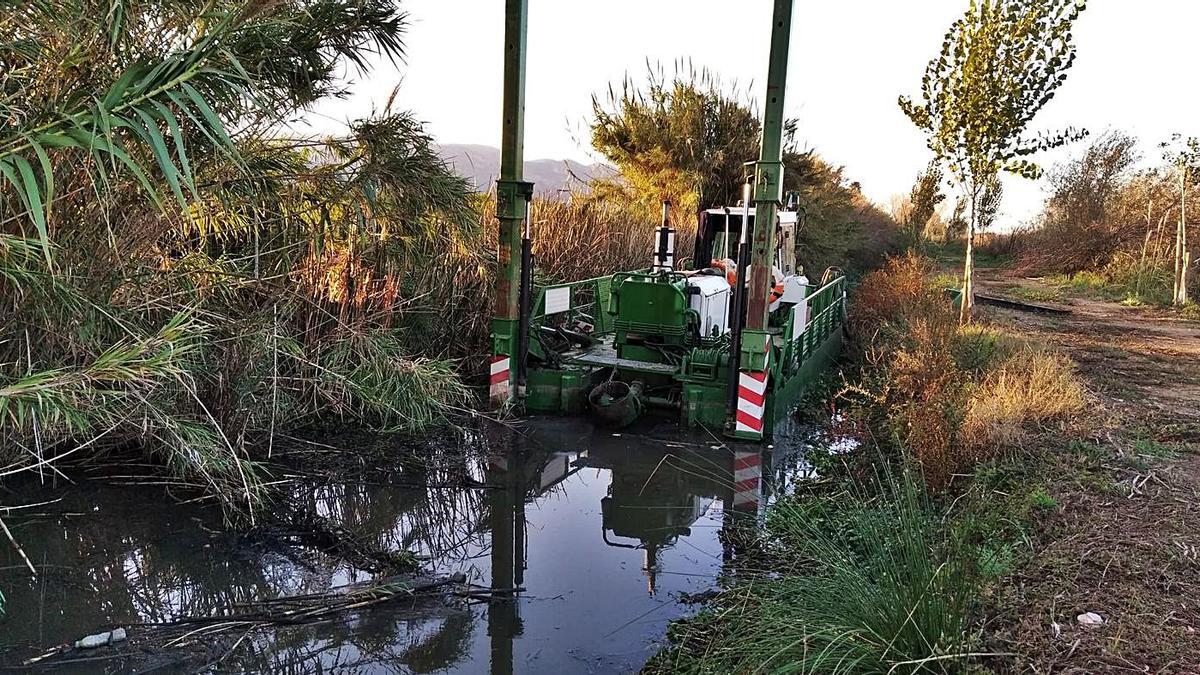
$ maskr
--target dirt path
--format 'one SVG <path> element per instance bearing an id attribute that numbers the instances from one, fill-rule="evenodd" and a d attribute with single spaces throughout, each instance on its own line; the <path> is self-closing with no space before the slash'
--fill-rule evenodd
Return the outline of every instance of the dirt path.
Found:
<path id="1" fill-rule="evenodd" d="M 984 317 L 1063 350 L 1073 358 L 1097 400 L 1094 437 L 1080 452 L 1064 452 L 1051 460 L 1057 467 L 1049 483 L 1061 509 L 1033 535 L 1034 559 L 1012 578 L 993 626 L 1003 649 L 1023 655 L 1018 663 L 1001 666 L 1005 670 L 1078 673 L 1111 672 L 1200 673 L 1200 323 L 1185 321 L 1166 313 L 1091 299 L 1072 299 L 1063 304 L 1073 311 L 1065 316 L 1032 313 L 989 307 L 982 310 Z M 980 292 L 1009 296 L 1017 286 L 1037 288 L 1041 283 L 990 270 L 981 273 Z M 1101 615 L 1104 625 L 1085 628 L 1076 618 L 1087 611 Z"/>

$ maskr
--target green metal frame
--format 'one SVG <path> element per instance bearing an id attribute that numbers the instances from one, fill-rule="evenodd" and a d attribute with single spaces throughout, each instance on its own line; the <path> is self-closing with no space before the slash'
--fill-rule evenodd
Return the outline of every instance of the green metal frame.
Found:
<path id="1" fill-rule="evenodd" d="M 785 417 L 837 356 L 840 348 L 846 309 L 846 280 L 839 277 L 808 295 L 809 318 L 804 330 L 793 337 L 798 308 L 793 307 L 784 321 L 771 329 L 773 344 L 770 357 L 770 384 L 767 403 L 766 430 Z M 622 370 L 655 385 L 670 385 L 679 387 L 680 422 L 687 426 L 701 426 L 715 430 L 723 429 L 727 413 L 726 387 L 729 365 L 729 344 L 726 338 L 697 345 L 674 373 L 665 375 L 652 369 L 653 364 L 648 362 L 645 369 L 630 367 Z M 630 275 L 615 275 L 566 284 L 555 284 L 537 289 L 531 323 L 534 328 L 561 322 L 568 324 L 580 319 L 593 323 L 595 338 L 602 340 L 613 340 L 619 328 L 612 314 L 611 284 Z M 587 393 L 606 376 L 603 369 L 568 361 L 559 368 L 530 368 L 525 409 L 533 413 L 572 415 L 585 413 Z M 570 293 L 571 303 L 566 311 L 550 315 L 545 314 L 547 293 L 564 290 Z M 748 440 L 758 440 L 758 436 L 732 435 Z"/>
<path id="2" fill-rule="evenodd" d="M 503 115 L 500 176 L 497 186 L 497 218 L 499 222 L 499 260 L 500 274 L 496 284 L 492 328 L 494 357 L 516 357 L 518 351 L 520 316 L 519 307 L 522 227 L 528 215 L 528 203 L 533 193 L 533 184 L 525 181 L 523 176 L 527 25 L 528 7 L 527 0 L 506 0 Z M 501 407 L 509 403 L 515 393 L 514 379 L 517 369 L 514 364 L 509 370 L 508 386 L 503 389 L 504 395 L 492 398 L 493 407 Z"/>
<path id="3" fill-rule="evenodd" d="M 610 313 L 612 276 L 605 276 L 575 282 L 543 286 L 535 290 L 530 319 L 531 332 L 558 321 L 569 324 L 581 319 L 591 323 L 594 327 L 593 334 L 599 337 L 611 335 L 614 330 L 614 320 Z M 584 413 L 587 392 L 598 383 L 597 374 L 589 368 L 567 364 L 562 368 L 530 368 L 527 377 L 525 407 L 529 412 L 571 415 Z M 569 295 L 569 306 L 566 311 L 553 314 L 546 314 L 547 294 L 565 290 Z M 531 348 L 534 354 L 544 356 L 536 340 L 531 340 Z"/>
<path id="4" fill-rule="evenodd" d="M 770 318 L 769 297 L 772 284 L 771 273 L 774 256 L 774 238 L 777 214 L 782 205 L 783 182 L 782 146 L 784 125 L 784 107 L 791 34 L 793 0 L 775 0 L 771 28 L 769 65 L 759 161 L 754 166 L 754 189 L 755 222 L 751 245 L 751 270 L 746 329 L 742 342 L 743 350 L 742 370 L 761 372 L 757 346 L 762 345 Z"/>

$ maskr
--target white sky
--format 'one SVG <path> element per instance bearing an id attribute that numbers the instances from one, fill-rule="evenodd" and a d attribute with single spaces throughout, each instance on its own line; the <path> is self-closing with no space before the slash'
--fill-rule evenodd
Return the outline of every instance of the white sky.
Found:
<path id="1" fill-rule="evenodd" d="M 796 1 L 786 113 L 799 119 L 802 140 L 863 184 L 866 195 L 884 206 L 896 193 L 906 193 L 930 157 L 922 138 L 895 104 L 899 94 L 917 94 L 926 61 L 936 54 L 947 26 L 964 11 L 968 0 L 845 0 L 834 2 Z M 628 73 L 643 79 L 646 58 L 670 64 L 681 56 L 717 72 L 726 81 L 753 86 L 759 98 L 766 76 L 771 5 L 769 0 L 735 2 L 710 0 L 530 0 L 526 158 L 597 160 L 587 143 L 586 124 L 592 96 Z M 1058 96 L 1034 123 L 1035 130 L 1077 126 L 1096 133 L 1113 126 L 1140 136 L 1147 159 L 1158 159 L 1157 144 L 1175 131 L 1200 135 L 1200 88 L 1195 79 L 1195 27 L 1200 25 L 1200 2 L 1189 0 L 1092 0 L 1076 28 L 1080 57 Z M 400 84 L 397 107 L 413 110 L 440 142 L 499 145 L 502 81 L 503 0 L 403 0 L 411 19 L 407 61 L 398 68 L 384 62 L 368 78 L 353 74 L 350 98 L 321 104 L 316 128 L 331 131 L 338 122 L 369 114 Z M 1013 225 L 1037 213 L 1043 194 L 1040 184 L 1011 178 L 999 226 Z M 1060 151 L 1040 159 L 1046 167 L 1065 154 Z"/>

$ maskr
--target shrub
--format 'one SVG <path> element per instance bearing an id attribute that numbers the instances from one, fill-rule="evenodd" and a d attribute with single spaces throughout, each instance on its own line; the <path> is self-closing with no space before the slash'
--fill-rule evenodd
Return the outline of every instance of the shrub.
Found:
<path id="1" fill-rule="evenodd" d="M 969 471 L 977 462 L 1024 443 L 1031 428 L 1070 417 L 1085 407 L 1085 393 L 1066 358 L 1026 343 L 1018 337 L 979 323 L 959 328 L 953 307 L 938 284 L 931 261 L 911 255 L 891 259 L 883 268 L 865 278 L 853 302 L 852 318 L 862 373 L 860 385 L 848 388 L 845 396 L 859 397 L 851 415 L 893 446 L 910 454 L 920 465 L 927 484 L 935 491 L 946 485 L 954 474 Z"/>
<path id="2" fill-rule="evenodd" d="M 865 423 L 884 432 L 884 436 L 912 452 L 921 465 L 931 487 L 941 487 L 959 463 L 955 458 L 957 429 L 961 423 L 966 381 L 955 361 L 953 347 L 957 323 L 956 313 L 944 290 L 931 283 L 934 266 L 930 260 L 910 253 L 906 256 L 889 259 L 883 268 L 867 276 L 857 292 L 850 317 L 856 339 L 856 351 L 863 363 L 862 386 L 855 389 L 874 400 L 856 410 Z"/>

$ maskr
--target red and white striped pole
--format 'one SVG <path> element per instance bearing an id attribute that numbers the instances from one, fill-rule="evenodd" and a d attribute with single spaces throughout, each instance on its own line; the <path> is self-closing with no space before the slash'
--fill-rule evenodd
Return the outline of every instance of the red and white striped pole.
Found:
<path id="1" fill-rule="evenodd" d="M 489 398 L 493 403 L 499 407 L 510 400 L 511 383 L 511 358 L 506 355 L 495 355 L 492 359 L 490 369 L 490 377 Z"/>
<path id="2" fill-rule="evenodd" d="M 763 371 L 744 371 L 739 373 L 738 397 L 735 423 L 735 436 L 755 440 L 762 440 L 764 431 L 770 359 L 770 339 L 769 335 L 766 339 L 766 357 Z"/>

